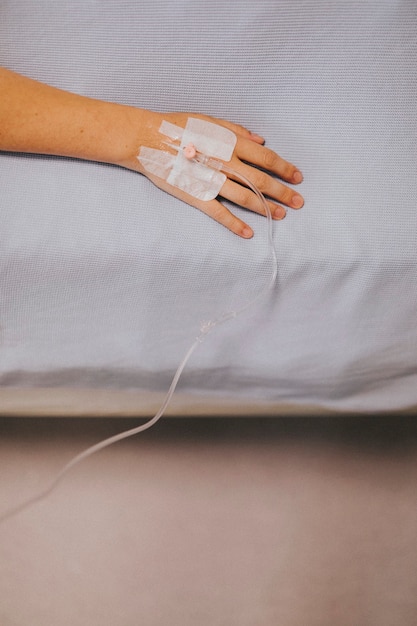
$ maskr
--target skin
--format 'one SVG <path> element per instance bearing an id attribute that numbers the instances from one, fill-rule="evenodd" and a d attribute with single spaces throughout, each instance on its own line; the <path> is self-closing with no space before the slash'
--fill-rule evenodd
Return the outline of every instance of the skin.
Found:
<path id="1" fill-rule="evenodd" d="M 273 219 L 280 220 L 286 215 L 286 206 L 297 210 L 303 206 L 303 198 L 284 183 L 297 184 L 302 181 L 302 174 L 295 166 L 264 146 L 264 139 L 241 126 L 227 121 L 195 113 L 161 113 L 134 107 L 92 99 L 52 87 L 0 67 L 0 151 L 10 151 L 65 156 L 117 165 L 143 174 L 161 189 L 202 211 L 234 233 L 244 238 L 251 238 L 254 234 L 250 227 L 226 208 L 219 200 L 201 201 L 169 184 L 164 180 L 146 172 L 137 159 L 140 147 L 145 146 L 162 150 L 169 149 L 162 142 L 164 138 L 158 131 L 163 119 L 184 128 L 188 117 L 192 116 L 219 124 L 233 131 L 237 136 L 237 143 L 229 166 L 245 176 L 267 196 Z M 237 205 L 263 215 L 264 210 L 256 195 L 229 175 L 219 195 Z"/>

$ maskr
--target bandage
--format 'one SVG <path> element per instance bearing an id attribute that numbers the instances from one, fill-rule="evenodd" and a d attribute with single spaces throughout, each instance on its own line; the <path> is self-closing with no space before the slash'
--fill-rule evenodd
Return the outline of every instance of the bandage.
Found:
<path id="1" fill-rule="evenodd" d="M 142 146 L 137 158 L 146 171 L 165 180 L 170 184 L 182 190 L 195 198 L 206 201 L 214 199 L 219 193 L 227 177 L 220 171 L 189 158 L 184 152 L 190 144 L 193 144 L 198 152 L 222 161 L 230 161 L 236 144 L 237 138 L 233 132 L 217 124 L 195 118 L 188 118 L 185 129 L 166 121 L 162 122 L 159 132 L 178 144 L 167 142 L 167 144 L 177 150 L 177 154 Z"/>

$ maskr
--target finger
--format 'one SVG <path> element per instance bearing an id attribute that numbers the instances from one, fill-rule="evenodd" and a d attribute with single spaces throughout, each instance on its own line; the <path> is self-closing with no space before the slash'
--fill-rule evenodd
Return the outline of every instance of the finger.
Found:
<path id="1" fill-rule="evenodd" d="M 228 176 L 237 182 L 241 182 L 238 175 L 241 174 L 247 178 L 266 196 L 294 209 L 298 209 L 302 207 L 304 203 L 303 197 L 292 189 L 273 177 L 262 171 L 240 162 L 236 158 L 236 165 L 234 162 L 232 167 L 236 172 L 236 176 L 228 172 Z"/>
<path id="2" fill-rule="evenodd" d="M 199 201 L 194 199 L 195 204 L 193 203 L 194 206 L 234 233 L 246 239 L 253 237 L 253 231 L 247 224 L 238 218 L 220 202 L 216 200 L 206 201 Z"/>
<path id="3" fill-rule="evenodd" d="M 295 165 L 285 160 L 276 153 L 268 148 L 260 145 L 255 145 L 251 142 L 240 140 L 236 147 L 236 154 L 240 159 L 277 175 L 288 182 L 297 184 L 302 182 L 303 178 L 301 173 Z"/>
<path id="4" fill-rule="evenodd" d="M 147 176 L 156 186 L 184 202 L 198 209 L 234 233 L 246 239 L 252 238 L 253 234 L 252 229 L 243 221 L 238 218 L 222 204 L 216 200 L 204 201 L 196 198 L 178 188 L 168 184 L 165 180 L 154 175 Z"/>
<path id="5" fill-rule="evenodd" d="M 265 216 L 267 213 L 264 205 L 256 195 L 247 187 L 241 185 L 228 179 L 223 186 L 220 193 L 221 196 L 239 206 L 254 212 Z M 280 220 L 284 218 L 286 214 L 285 208 L 272 202 L 265 200 L 267 203 L 273 219 Z"/>

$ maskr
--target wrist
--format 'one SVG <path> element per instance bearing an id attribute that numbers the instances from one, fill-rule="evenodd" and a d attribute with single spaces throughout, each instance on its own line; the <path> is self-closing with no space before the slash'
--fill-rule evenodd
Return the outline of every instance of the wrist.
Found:
<path id="1" fill-rule="evenodd" d="M 144 140 L 146 121 L 151 112 L 124 105 L 74 95 L 74 106 L 67 110 L 66 127 L 61 136 L 55 153 L 82 159 L 113 164 L 122 165 L 138 153 L 139 147 Z"/>
<path id="2" fill-rule="evenodd" d="M 107 110 L 102 119 L 102 135 L 97 144 L 100 151 L 97 160 L 101 160 L 128 168 L 138 170 L 137 156 L 142 145 L 150 145 L 154 144 L 155 124 L 158 128 L 160 124 L 160 114 L 149 110 L 119 104 L 101 103 L 106 105 Z"/>

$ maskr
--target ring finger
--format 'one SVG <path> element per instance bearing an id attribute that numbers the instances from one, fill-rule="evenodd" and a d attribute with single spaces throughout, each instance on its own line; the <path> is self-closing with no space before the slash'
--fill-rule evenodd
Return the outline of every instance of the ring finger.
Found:
<path id="1" fill-rule="evenodd" d="M 229 179 L 227 179 L 222 188 L 220 194 L 224 198 L 232 202 L 236 205 L 252 211 L 262 215 L 266 215 L 266 210 L 263 204 L 254 192 L 247 187 L 237 183 Z M 284 218 L 286 214 L 285 208 L 270 201 L 265 199 L 270 210 L 272 218 L 275 219 L 280 220 Z"/>

